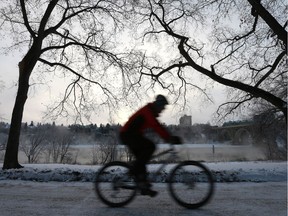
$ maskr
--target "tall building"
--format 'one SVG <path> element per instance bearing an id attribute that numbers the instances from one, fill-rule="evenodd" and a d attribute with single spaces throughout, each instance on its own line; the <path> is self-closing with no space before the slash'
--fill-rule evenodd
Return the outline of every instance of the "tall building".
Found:
<path id="1" fill-rule="evenodd" d="M 183 127 L 188 127 L 192 126 L 192 116 L 189 116 L 185 114 L 185 115 L 180 118 L 179 121 L 179 125 Z"/>

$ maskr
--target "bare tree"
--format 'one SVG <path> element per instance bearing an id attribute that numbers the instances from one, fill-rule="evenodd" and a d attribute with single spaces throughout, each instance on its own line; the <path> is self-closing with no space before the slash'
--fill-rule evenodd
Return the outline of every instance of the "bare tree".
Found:
<path id="1" fill-rule="evenodd" d="M 172 92 L 176 91 L 181 95 L 187 96 L 191 88 L 205 92 L 207 88 L 195 75 L 199 74 L 230 88 L 231 101 L 224 104 L 219 110 L 224 106 L 229 108 L 224 115 L 254 103 L 256 98 L 260 98 L 268 102 L 281 112 L 287 121 L 287 30 L 287 1 L 261 1 L 251 0 L 245 1 L 231 0 L 217 1 L 209 0 L 205 1 L 167 0 L 149 0 L 139 5 L 139 13 L 141 17 L 139 32 L 151 41 L 155 39 L 157 43 L 163 44 L 167 53 L 165 61 L 151 62 L 151 66 L 141 71 L 140 79 L 149 76 L 163 87 L 168 89 Z"/>
<path id="2" fill-rule="evenodd" d="M 253 136 L 253 140 L 255 145 L 264 149 L 267 154 L 267 158 L 272 160 L 276 159 L 287 160 L 287 132 L 284 119 L 280 116 L 275 113 L 275 108 L 268 103 L 264 101 L 260 101 L 256 106 L 252 107 L 251 114 L 252 118 L 254 121 L 254 126 L 252 129 Z"/>
<path id="3" fill-rule="evenodd" d="M 90 153 L 90 155 L 92 158 L 91 163 L 94 165 L 98 163 L 98 147 L 97 146 L 99 145 L 94 143 L 92 147 L 92 149 Z"/>
<path id="4" fill-rule="evenodd" d="M 46 136 L 45 131 L 39 130 L 33 130 L 31 131 L 32 133 L 25 134 L 20 137 L 22 137 L 21 139 L 20 150 L 24 152 L 28 159 L 28 163 L 34 163 L 38 161 L 39 159 L 39 157 L 43 152 L 45 145 L 46 140 Z"/>
<path id="5" fill-rule="evenodd" d="M 74 142 L 75 141 L 72 133 L 65 127 L 57 126 L 52 126 L 47 133 L 47 146 L 46 144 L 47 157 L 51 158 L 53 163 L 64 163 L 65 161 L 69 161 L 71 160 L 70 156 L 71 146 Z"/>
<path id="6" fill-rule="evenodd" d="M 48 152 L 49 158 L 49 162 L 50 160 L 50 156 L 51 158 L 53 163 L 58 163 L 59 154 L 60 154 L 58 143 L 56 140 L 53 140 L 49 142 L 47 150 Z"/>
<path id="7" fill-rule="evenodd" d="M 8 138 L 8 129 L 9 131 L 8 124 L 6 123 L 0 122 L 0 160 L 3 161 L 4 157 L 4 155 L 5 151 Z"/>
<path id="8" fill-rule="evenodd" d="M 63 134 L 60 140 L 59 144 L 60 148 L 59 147 L 60 153 L 60 163 L 62 163 L 66 161 L 69 161 L 70 159 L 70 154 L 69 149 L 70 151 L 71 146 L 73 143 L 73 137 L 71 133 L 65 133 L 67 134 Z"/>
<path id="9" fill-rule="evenodd" d="M 70 77 L 71 81 L 64 92 L 63 99 L 50 110 L 57 116 L 69 117 L 70 108 L 74 109 L 77 117 L 95 110 L 95 104 L 115 104 L 119 98 L 116 94 L 121 93 L 125 97 L 128 92 L 138 95 L 138 89 L 155 87 L 157 83 L 172 93 L 187 96 L 191 89 L 201 91 L 211 100 L 205 89 L 210 88 L 194 77 L 199 74 L 231 88 L 235 100 L 228 102 L 231 111 L 243 106 L 256 98 L 261 98 L 269 102 L 287 118 L 287 94 L 279 90 L 277 83 L 287 83 L 287 42 L 286 21 L 287 6 L 284 0 L 275 1 L 237 0 L 225 0 L 221 1 L 209 0 L 200 1 L 176 0 L 152 0 L 132 2 L 124 0 L 106 1 L 102 0 L 96 1 L 72 0 L 68 1 L 52 0 L 43 0 L 29 1 L 19 0 L 1 2 L 0 22 L 1 34 L 9 32 L 14 40 L 10 49 L 27 47 L 27 52 L 19 63 L 19 73 L 18 90 L 12 114 L 10 133 L 8 139 L 3 169 L 22 167 L 18 162 L 19 139 L 23 112 L 29 89 L 32 71 L 35 76 L 37 71 L 40 78 L 44 77 L 45 72 L 63 77 Z M 128 43 L 120 39 L 126 32 L 118 33 L 134 19 L 141 19 L 136 22 L 135 32 L 138 29 L 145 38 L 155 39 L 163 51 L 165 57 L 151 56 L 150 48 L 143 53 L 143 45 L 137 53 L 126 48 Z M 143 83 L 152 77 L 153 82 L 143 87 Z M 211 35 L 210 26 L 215 28 Z M 92 98 L 93 93 L 97 93 L 96 97 Z M 132 13 L 137 9 L 138 15 Z M 154 53 L 160 53 L 159 48 Z M 137 73 L 141 76 L 136 78 Z M 89 114 L 85 116 L 89 119 Z"/>
<path id="10" fill-rule="evenodd" d="M 102 164 L 113 161 L 117 159 L 117 142 L 116 135 L 115 133 L 111 133 L 102 139 L 102 140 L 98 145 L 99 160 L 101 160 L 98 162 Z"/>
<path id="11" fill-rule="evenodd" d="M 6 145 L 8 137 L 8 135 L 4 133 L 0 132 L 0 151 L 2 151 L 6 149 Z"/>
<path id="12" fill-rule="evenodd" d="M 127 146 L 125 145 L 126 146 L 122 146 L 121 153 L 121 158 L 124 157 L 125 159 L 125 161 L 131 162 L 134 158 L 134 156 Z"/>
<path id="13" fill-rule="evenodd" d="M 60 0 L 40 0 L 32 1 L 16 0 L 1 2 L 0 17 L 1 35 L 10 35 L 14 42 L 6 51 L 21 49 L 27 50 L 23 58 L 19 63 L 19 72 L 18 89 L 12 115 L 10 131 L 8 140 L 3 169 L 16 168 L 21 168 L 18 159 L 19 139 L 24 108 L 28 95 L 32 73 L 43 79 L 48 74 L 54 74 L 63 77 L 71 77 L 71 82 L 67 87 L 59 104 L 52 109 L 56 116 L 61 115 L 68 118 L 69 107 L 74 109 L 79 116 L 85 112 L 95 110 L 95 103 L 111 104 L 117 100 L 116 93 L 124 91 L 118 89 L 126 73 L 133 73 L 133 63 L 139 59 L 136 54 L 127 49 L 123 52 L 120 48 L 124 46 L 120 35 L 116 35 L 123 29 L 123 23 L 129 21 L 129 14 L 133 7 L 126 0 L 108 1 L 99 0 L 95 1 L 73 0 L 66 1 Z M 93 90 L 99 98 L 85 98 L 85 94 L 92 95 Z M 115 82 L 106 82 L 109 77 L 114 78 Z M 90 108 L 84 105 L 91 104 Z M 42 66 L 36 68 L 36 65 Z"/>

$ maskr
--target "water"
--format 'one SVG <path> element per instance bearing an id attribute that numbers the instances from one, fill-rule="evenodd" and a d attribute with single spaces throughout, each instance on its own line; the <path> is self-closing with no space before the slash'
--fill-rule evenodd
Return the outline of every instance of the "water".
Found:
<path id="1" fill-rule="evenodd" d="M 193 160 L 211 162 L 244 161 L 266 160 L 265 152 L 261 149 L 251 145 L 242 146 L 238 145 L 218 144 L 184 144 L 182 145 L 176 145 L 175 148 L 180 156 L 180 160 Z M 125 146 L 121 145 L 117 146 L 113 151 L 106 146 L 102 146 L 87 144 L 82 144 L 80 145 L 75 145 L 71 146 L 70 153 L 70 159 L 65 163 L 82 164 L 99 164 L 104 163 L 107 157 L 114 159 L 111 160 L 121 160 L 126 161 L 129 155 L 127 150 Z M 159 152 L 169 148 L 171 146 L 168 144 L 158 144 L 156 152 Z M 27 158 L 23 152 L 19 152 L 19 159 L 20 163 L 26 163 L 28 162 Z M 47 159 L 43 153 L 39 158 L 38 163 L 47 163 Z M 50 163 L 52 162 L 50 159 Z"/>

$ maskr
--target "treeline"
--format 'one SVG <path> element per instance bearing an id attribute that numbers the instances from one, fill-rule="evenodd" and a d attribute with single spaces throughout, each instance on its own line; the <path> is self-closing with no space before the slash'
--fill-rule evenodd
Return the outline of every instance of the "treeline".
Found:
<path id="1" fill-rule="evenodd" d="M 19 150 L 25 154 L 27 158 L 28 163 L 36 163 L 39 159 L 40 155 L 44 160 L 44 162 L 51 163 L 49 162 L 58 163 L 72 163 L 71 158 L 71 154 L 70 150 L 71 146 L 75 141 L 75 136 L 67 127 L 61 126 L 57 126 L 53 123 L 54 124 L 38 124 L 35 126 L 32 121 L 29 125 L 26 123 L 22 124 L 22 130 L 21 130 Z M 4 123 L 0 123 L 0 145 L 2 150 L 5 150 L 8 137 L 9 126 Z"/>
<path id="2" fill-rule="evenodd" d="M 118 138 L 118 133 L 121 126 L 120 124 L 93 124 L 85 125 L 75 124 L 66 126 L 60 125 L 56 125 L 55 122 L 48 124 L 35 123 L 33 122 L 22 124 L 21 135 L 24 136 L 31 136 L 31 134 L 41 133 L 45 133 L 49 135 L 51 131 L 60 133 L 70 133 L 73 137 L 73 144 L 90 144 L 94 142 L 100 142 L 107 138 L 112 136 L 116 141 L 116 142 L 121 144 Z M 193 144 L 194 143 L 200 144 L 207 143 L 213 143 L 229 141 L 230 137 L 223 137 L 223 134 L 219 133 L 219 127 L 221 130 L 221 126 L 212 126 L 209 124 L 194 124 L 194 125 L 187 127 L 176 125 L 164 125 L 172 134 L 180 136 L 184 142 Z M 283 137 L 287 136 L 287 132 L 285 130 L 285 123 L 281 121 L 276 121 L 276 120 L 267 122 L 267 118 L 261 118 L 258 116 L 250 121 L 233 121 L 225 122 L 222 127 L 251 124 L 253 128 L 253 133 L 258 136 L 254 138 L 254 144 L 260 143 L 268 139 L 276 139 L 279 134 Z M 9 124 L 0 121 L 0 150 L 5 148 L 6 137 L 8 136 L 9 128 Z M 156 142 L 159 143 L 163 142 L 159 136 L 152 131 L 147 131 L 147 136 Z"/>
<path id="3" fill-rule="evenodd" d="M 118 137 L 119 130 L 122 126 L 119 124 L 95 124 L 83 125 L 75 124 L 67 126 L 61 125 L 56 125 L 55 122 L 48 124 L 44 124 L 31 122 L 22 124 L 20 140 L 20 151 L 26 155 L 28 163 L 37 163 L 41 155 L 41 161 L 48 163 L 77 163 L 77 156 L 71 149 L 75 146 L 84 145 L 95 146 L 92 152 L 91 164 L 103 163 L 114 160 L 117 154 L 116 146 L 121 143 Z M 258 116 L 249 121 L 226 122 L 222 126 L 223 128 L 229 126 L 252 124 L 252 129 L 248 132 L 253 135 L 253 144 L 261 147 L 267 149 L 267 158 L 272 159 L 283 159 L 287 158 L 287 132 L 285 129 L 285 122 L 277 120 L 277 118 Z M 189 127 L 185 127 L 177 125 L 164 125 L 172 134 L 180 136 L 185 143 L 195 143 L 200 144 L 229 142 L 231 138 L 224 136 L 219 131 L 219 127 L 208 124 L 195 124 Z M 3 159 L 9 132 L 9 124 L 0 121 L 0 161 L 4 160 Z M 146 135 L 157 143 L 163 142 L 159 136 L 149 129 Z M 128 161 L 130 156 L 127 151 L 122 157 L 126 157 Z M 241 134 L 244 138 L 245 133 Z"/>
<path id="4" fill-rule="evenodd" d="M 85 145 L 94 146 L 91 158 L 91 164 L 102 163 L 115 159 L 116 146 L 121 143 L 118 137 L 119 130 L 121 126 L 120 124 L 101 124 L 99 125 L 95 124 L 83 125 L 75 124 L 67 126 L 57 125 L 54 122 L 50 124 L 44 124 L 31 122 L 29 123 L 23 123 L 22 125 L 19 150 L 24 153 L 27 158 L 28 163 L 37 163 L 41 157 L 41 162 L 50 163 L 77 163 L 77 156 L 73 150 L 73 146 Z M 184 141 L 202 143 L 206 143 L 214 136 L 213 127 L 207 124 L 199 125 L 201 124 L 190 127 L 182 127 L 175 125 L 166 126 L 171 133 L 182 137 Z M 0 121 L 0 160 L 3 160 L 5 150 L 9 131 L 9 124 Z M 159 136 L 152 131 L 147 131 L 147 136 L 154 140 L 157 144 L 163 142 Z M 127 151 L 123 157 L 127 157 L 128 160 L 130 156 Z"/>
<path id="5" fill-rule="evenodd" d="M 22 126 L 22 133 L 30 133 L 37 128 L 40 130 L 51 130 L 51 128 L 66 128 L 66 130 L 70 131 L 73 135 L 79 139 L 77 144 L 86 144 L 84 136 L 89 142 L 93 141 L 97 142 L 102 140 L 109 136 L 114 136 L 118 143 L 121 141 L 118 138 L 118 133 L 121 126 L 120 124 L 94 124 L 84 125 L 76 124 L 65 126 L 61 125 L 57 125 L 53 122 L 52 124 L 43 124 L 39 123 L 35 124 L 32 122 L 29 124 L 25 122 Z M 168 125 L 162 124 L 173 134 L 182 137 L 184 142 L 195 143 L 199 143 L 216 142 L 220 141 L 216 130 L 217 126 L 212 126 L 209 124 L 195 124 L 189 127 L 185 127 L 177 125 Z M 147 130 L 146 135 L 153 140 L 158 143 L 163 142 L 160 137 L 151 130 Z M 2 130 L 3 131 L 0 124 L 0 134 Z M 9 126 L 6 124 L 6 128 Z M 8 132 L 7 128 L 6 130 L 7 134 Z"/>
<path id="6" fill-rule="evenodd" d="M 217 142 L 217 131 L 215 130 L 216 126 L 212 126 L 209 124 L 196 124 L 189 127 L 184 127 L 177 125 L 166 125 L 162 125 L 167 128 L 172 134 L 182 137 L 184 142 L 194 143 L 198 143 Z M 92 137 L 97 141 L 109 136 L 113 135 L 117 141 L 117 142 L 121 144 L 121 142 L 118 138 L 119 129 L 121 128 L 121 124 L 100 124 L 99 126 L 95 124 L 88 125 L 68 125 L 69 130 L 76 134 L 82 135 L 86 135 Z M 151 130 L 147 130 L 146 135 L 157 143 L 164 141 L 158 136 L 155 132 Z"/>

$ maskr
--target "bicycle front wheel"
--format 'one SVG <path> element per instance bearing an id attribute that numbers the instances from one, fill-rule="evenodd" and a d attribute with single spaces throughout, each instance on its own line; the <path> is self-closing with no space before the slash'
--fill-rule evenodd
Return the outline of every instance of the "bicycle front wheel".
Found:
<path id="1" fill-rule="evenodd" d="M 96 175 L 95 184 L 95 191 L 99 199 L 106 204 L 111 207 L 121 207 L 131 202 L 135 196 L 137 191 L 136 183 L 133 178 L 129 175 L 130 166 L 126 163 L 118 161 L 108 163 L 102 167 Z"/>
<path id="2" fill-rule="evenodd" d="M 195 209 L 200 207 L 208 203 L 211 198 L 213 194 L 214 188 L 214 184 L 213 177 L 209 169 L 199 162 L 195 161 L 184 161 L 177 165 L 171 172 L 168 181 L 168 185 L 170 193 L 173 199 L 179 204 L 184 207 L 191 209 Z"/>

